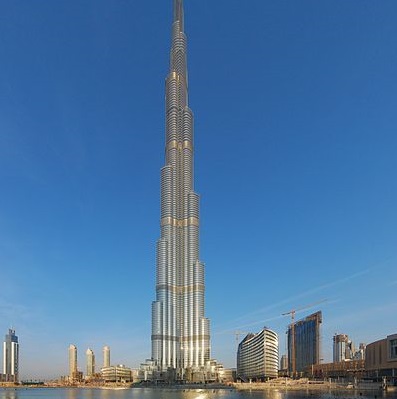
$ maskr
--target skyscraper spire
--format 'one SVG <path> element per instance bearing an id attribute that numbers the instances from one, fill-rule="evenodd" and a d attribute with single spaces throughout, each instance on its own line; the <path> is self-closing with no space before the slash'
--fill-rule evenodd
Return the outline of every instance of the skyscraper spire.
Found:
<path id="1" fill-rule="evenodd" d="M 174 0 L 174 16 L 172 30 L 172 42 L 170 56 L 170 70 L 166 79 L 165 120 L 165 164 L 161 171 L 161 201 L 160 238 L 157 243 L 156 270 L 156 299 L 152 305 L 152 357 L 162 372 L 172 369 L 176 371 L 176 378 L 184 379 L 185 369 L 199 372 L 210 357 L 210 340 L 209 321 L 204 314 L 204 266 L 199 257 L 199 195 L 194 192 L 193 171 L 193 114 L 188 105 L 187 65 L 186 58 L 186 37 L 183 31 L 183 0 Z"/>
<path id="2" fill-rule="evenodd" d="M 180 30 L 183 31 L 184 29 L 183 7 L 183 0 L 174 0 L 174 22 L 175 22 L 179 21 L 180 25 Z"/>

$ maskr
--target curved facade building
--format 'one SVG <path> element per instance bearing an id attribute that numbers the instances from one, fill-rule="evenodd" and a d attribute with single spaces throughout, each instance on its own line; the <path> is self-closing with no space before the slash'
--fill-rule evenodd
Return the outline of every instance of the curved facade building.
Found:
<path id="1" fill-rule="evenodd" d="M 237 359 L 237 377 L 245 381 L 251 380 L 264 381 L 271 378 L 277 378 L 278 374 L 279 352 L 278 335 L 270 329 L 264 328 L 257 334 L 248 334 L 238 346 Z"/>
<path id="2" fill-rule="evenodd" d="M 172 29 L 172 43 L 170 57 L 170 70 L 166 79 L 165 118 L 165 164 L 161 171 L 161 217 L 160 224 L 161 236 L 157 243 L 156 266 L 156 299 L 152 304 L 152 358 L 156 363 L 160 371 L 175 370 L 177 379 L 184 379 L 185 370 L 193 371 L 202 369 L 210 357 L 210 336 L 209 321 L 204 314 L 204 264 L 200 261 L 199 250 L 199 195 L 194 191 L 193 180 L 193 114 L 188 105 L 188 90 L 186 52 L 187 41 L 184 31 L 183 0 L 174 0 L 174 15 Z"/>
<path id="3" fill-rule="evenodd" d="M 365 369 L 368 377 L 378 381 L 381 379 L 386 378 L 387 384 L 397 386 L 397 333 L 388 336 L 384 339 L 371 343 L 366 346 L 365 365 Z"/>

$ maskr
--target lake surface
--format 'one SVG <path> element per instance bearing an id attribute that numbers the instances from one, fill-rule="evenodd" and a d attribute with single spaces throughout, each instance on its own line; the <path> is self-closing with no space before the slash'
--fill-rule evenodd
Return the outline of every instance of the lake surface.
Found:
<path id="1" fill-rule="evenodd" d="M 363 392 L 361 395 L 359 391 L 331 392 L 283 391 L 281 390 L 255 391 L 238 391 L 225 389 L 215 390 L 192 389 L 186 390 L 158 389 L 144 388 L 122 389 L 117 390 L 111 389 L 90 389 L 68 388 L 0 388 L 0 399 L 303 399 L 307 398 L 314 399 L 397 399 L 397 392 L 384 393 L 374 392 Z"/>

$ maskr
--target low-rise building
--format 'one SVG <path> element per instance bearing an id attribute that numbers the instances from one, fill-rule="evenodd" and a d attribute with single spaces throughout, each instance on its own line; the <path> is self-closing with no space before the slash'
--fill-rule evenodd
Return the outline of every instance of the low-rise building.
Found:
<path id="1" fill-rule="evenodd" d="M 348 381 L 353 381 L 356 377 L 356 379 L 360 379 L 365 376 L 365 365 L 364 360 L 352 360 L 347 361 L 343 361 L 330 363 L 323 363 L 310 366 L 306 374 L 311 377 L 323 379 L 324 378 L 342 378 Z"/>
<path id="2" fill-rule="evenodd" d="M 368 377 L 379 381 L 385 377 L 388 383 L 392 385 L 397 385 L 397 334 L 393 334 L 388 336 L 384 339 L 368 344 L 366 347 L 365 366 Z"/>
<path id="3" fill-rule="evenodd" d="M 156 361 L 150 359 L 146 359 L 145 363 L 141 363 L 138 372 L 138 381 L 143 382 L 151 382 L 155 381 L 155 376 L 157 368 L 157 364 Z"/>
<path id="4" fill-rule="evenodd" d="M 132 382 L 132 372 L 131 368 L 127 367 L 124 365 L 114 365 L 116 366 L 104 367 L 101 369 L 101 373 L 102 377 L 105 382 L 110 382 L 123 383 Z"/>

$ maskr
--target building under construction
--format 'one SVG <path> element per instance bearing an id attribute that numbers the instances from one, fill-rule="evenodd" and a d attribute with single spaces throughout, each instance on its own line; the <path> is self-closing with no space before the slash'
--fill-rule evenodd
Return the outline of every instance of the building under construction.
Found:
<path id="1" fill-rule="evenodd" d="M 294 377 L 302 376 L 311 365 L 316 365 L 320 363 L 320 328 L 322 321 L 322 315 L 321 311 L 319 311 L 310 315 L 305 318 L 292 323 L 288 326 L 288 370 L 290 375 Z"/>

